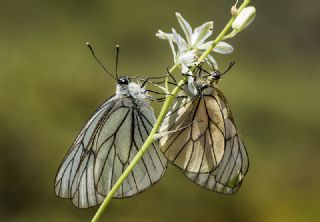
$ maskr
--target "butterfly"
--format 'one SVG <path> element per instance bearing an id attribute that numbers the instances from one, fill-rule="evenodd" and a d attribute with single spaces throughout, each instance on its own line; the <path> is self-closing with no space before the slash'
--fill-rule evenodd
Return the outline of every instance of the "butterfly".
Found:
<path id="1" fill-rule="evenodd" d="M 72 203 L 79 208 L 86 208 L 94 206 L 102 202 L 106 196 L 123 172 L 131 162 L 148 136 L 156 120 L 153 109 L 148 102 L 148 95 L 144 85 L 133 81 L 129 77 L 125 76 L 118 77 L 117 72 L 115 77 L 107 71 L 100 61 L 96 57 L 90 45 L 88 44 L 93 56 L 109 75 L 117 81 L 116 93 L 105 101 L 94 113 L 87 122 L 65 156 L 57 172 L 54 186 L 56 195 L 62 198 L 67 198 L 72 199 Z M 160 150 L 158 141 L 155 140 L 114 195 L 113 198 L 119 198 L 130 197 L 143 191 L 159 180 L 166 170 L 167 163 L 166 159 Z M 119 49 L 117 47 L 117 62 Z"/>
<path id="2" fill-rule="evenodd" d="M 160 129 L 164 136 L 160 140 L 160 146 L 161 150 L 167 159 L 180 169 L 192 181 L 200 186 L 216 192 L 227 194 L 233 194 L 238 190 L 248 169 L 249 162 L 247 153 L 242 139 L 238 131 L 229 105 L 225 97 L 218 87 L 218 82 L 222 75 L 230 69 L 233 64 L 223 73 L 215 70 L 211 73 L 206 71 L 200 66 L 195 69 L 196 76 L 192 77 L 195 90 L 195 94 L 188 83 L 175 99 L 173 104 L 165 118 Z M 206 72 L 206 75 L 201 75 L 202 71 Z"/>

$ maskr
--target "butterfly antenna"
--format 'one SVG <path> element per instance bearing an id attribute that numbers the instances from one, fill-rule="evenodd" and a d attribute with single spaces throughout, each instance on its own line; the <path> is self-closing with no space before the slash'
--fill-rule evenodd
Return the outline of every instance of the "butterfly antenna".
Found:
<path id="1" fill-rule="evenodd" d="M 109 72 L 98 58 L 97 58 L 93 49 L 89 42 L 86 43 L 86 44 L 90 50 L 92 54 L 92 55 L 94 58 L 103 69 L 107 74 L 117 81 L 117 78 L 116 78 Z"/>
<path id="2" fill-rule="evenodd" d="M 118 78 L 118 74 L 117 76 L 118 70 L 118 63 L 119 59 L 117 58 L 119 58 L 119 54 L 120 46 L 118 45 L 116 45 L 116 71 L 115 72 L 117 80 Z"/>
<path id="3" fill-rule="evenodd" d="M 221 75 L 224 75 L 225 74 L 234 66 L 235 62 L 234 60 L 233 62 L 231 62 L 229 66 Z"/>

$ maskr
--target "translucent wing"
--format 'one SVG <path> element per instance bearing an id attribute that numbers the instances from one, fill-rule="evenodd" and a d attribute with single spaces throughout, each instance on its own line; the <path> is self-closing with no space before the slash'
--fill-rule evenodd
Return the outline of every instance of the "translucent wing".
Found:
<path id="1" fill-rule="evenodd" d="M 217 100 L 217 93 L 211 88 L 206 88 L 202 96 L 198 95 L 191 98 L 187 96 L 184 97 L 180 97 L 186 94 L 183 91 L 179 96 L 165 118 L 160 130 L 162 132 L 174 131 L 173 133 L 169 133 L 160 139 L 161 150 L 168 159 L 174 164 L 181 169 L 193 173 L 206 173 L 214 171 L 218 165 L 220 163 L 224 153 L 225 129 L 224 121 L 219 100 Z"/>
<path id="2" fill-rule="evenodd" d="M 245 149 L 245 146 L 236 128 L 232 114 L 229 106 L 224 96 L 220 90 L 216 89 L 220 103 L 222 112 L 224 118 L 225 130 L 225 150 L 222 159 L 217 168 L 214 172 L 208 173 L 194 173 L 185 171 L 184 174 L 191 180 L 202 187 L 206 188 L 213 191 L 226 194 L 232 194 L 236 192 L 240 187 L 243 179 L 248 169 L 249 163 L 247 153 Z"/>
<path id="3" fill-rule="evenodd" d="M 64 198 L 71 198 L 74 205 L 80 208 L 86 208 L 101 203 L 110 190 L 122 173 L 130 163 L 149 134 L 155 121 L 155 117 L 151 108 L 148 104 L 143 101 L 136 101 L 130 97 L 119 98 L 114 97 L 99 108 L 89 121 L 81 132 L 63 161 L 57 174 L 55 184 L 55 190 L 57 195 Z M 166 160 L 162 153 L 158 150 L 158 143 L 156 140 L 145 154 L 115 194 L 116 198 L 128 197 L 144 190 L 160 179 L 166 169 Z"/>
<path id="4" fill-rule="evenodd" d="M 93 155 L 89 146 L 90 140 L 97 126 L 101 121 L 104 117 L 105 113 L 108 113 L 111 107 L 114 102 L 114 97 L 112 97 L 99 107 L 95 113 L 91 117 L 85 125 L 76 139 L 68 152 L 65 156 L 60 166 L 56 175 L 55 182 L 55 191 L 56 195 L 62 198 L 69 198 L 73 199 L 75 193 L 72 193 L 72 186 L 73 182 L 79 180 L 79 176 L 77 176 L 77 180 L 75 180 L 77 172 L 82 172 L 83 174 L 82 180 L 83 188 L 83 193 L 88 193 L 90 197 L 95 196 L 93 201 L 81 203 L 74 203 L 78 207 L 87 207 L 90 205 L 95 205 L 103 201 L 103 197 L 98 193 L 97 193 L 94 187 L 93 173 L 92 168 L 94 164 L 93 161 Z M 86 167 L 86 163 L 88 163 L 89 167 Z M 80 200 L 81 199 L 78 195 L 77 199 Z"/>
<path id="5" fill-rule="evenodd" d="M 187 177 L 197 184 L 208 189 L 222 193 L 231 194 L 237 191 L 241 184 L 242 178 L 246 174 L 248 167 L 248 159 L 244 144 L 236 129 L 231 112 L 226 100 L 221 91 L 214 87 L 210 87 L 203 90 L 202 94 L 191 98 L 186 96 L 182 97 L 185 93 L 180 94 L 165 119 L 161 127 L 161 132 L 170 132 L 160 140 L 161 150 L 170 161 L 181 169 Z"/>

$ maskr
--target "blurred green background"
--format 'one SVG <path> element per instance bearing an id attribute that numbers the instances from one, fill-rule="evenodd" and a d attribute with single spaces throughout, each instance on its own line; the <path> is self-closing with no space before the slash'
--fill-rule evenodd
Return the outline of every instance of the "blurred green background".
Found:
<path id="1" fill-rule="evenodd" d="M 172 26 L 180 31 L 174 12 L 179 11 L 195 27 L 209 20 L 214 20 L 216 33 L 225 25 L 229 17 L 229 8 L 235 1 L 215 0 L 180 1 L 176 0 L 148 1 L 144 0 L 130 1 L 38 0 L 0 0 L 0 141 L 0 221 L 89 221 L 97 208 L 79 210 L 68 201 L 56 197 L 53 190 L 53 182 L 56 171 L 65 153 L 87 119 L 104 100 L 115 92 L 114 82 L 102 72 L 85 45 L 89 40 L 108 68 L 113 71 L 115 66 L 115 44 L 121 44 L 120 63 L 120 73 L 138 76 L 164 75 L 166 67 L 172 66 L 172 56 L 168 43 L 154 37 L 158 28 L 168 32 Z M 294 0 L 252 1 L 257 9 L 257 18 L 251 26 L 229 42 L 235 47 L 235 52 L 227 56 L 216 56 L 221 68 L 227 67 L 230 61 L 236 60 L 237 64 L 223 79 L 220 87 L 228 98 L 241 133 L 245 141 L 251 162 L 249 171 L 242 187 L 236 195 L 226 196 L 207 191 L 193 184 L 172 166 L 158 184 L 143 194 L 125 200 L 113 200 L 104 215 L 104 221 L 130 221 L 134 222 L 161 221 L 258 221 L 320 221 L 320 174 L 319 169 L 320 145 L 320 106 L 319 102 L 320 88 L 320 70 L 319 55 L 320 23 L 319 0 L 298 1 Z"/>

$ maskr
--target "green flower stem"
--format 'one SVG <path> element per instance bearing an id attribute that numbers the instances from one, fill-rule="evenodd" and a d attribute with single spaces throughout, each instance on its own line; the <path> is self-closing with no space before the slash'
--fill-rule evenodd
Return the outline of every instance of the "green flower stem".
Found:
<path id="1" fill-rule="evenodd" d="M 167 97 L 165 101 L 159 114 L 155 124 L 152 129 L 148 137 L 132 161 L 123 173 L 119 178 L 108 194 L 96 213 L 91 222 L 98 222 L 111 200 L 114 194 L 118 189 L 126 178 L 131 172 L 135 166 L 142 157 L 145 152 L 153 142 L 155 138 L 154 136 L 158 131 L 164 118 L 172 104 L 174 97 L 180 92 L 180 87 L 184 85 L 187 79 L 188 78 L 183 78 Z M 202 62 L 212 51 L 215 46 L 220 42 L 227 33 L 231 27 L 234 20 L 235 20 L 236 16 L 234 14 L 225 27 L 217 37 L 214 41 L 212 45 L 206 50 L 198 60 L 198 62 Z M 245 0 L 241 5 L 238 10 L 239 12 L 250 3 L 250 0 Z M 175 64 L 170 70 L 171 74 L 179 67 Z"/>
<path id="2" fill-rule="evenodd" d="M 204 52 L 198 60 L 198 62 L 202 62 L 211 52 L 218 43 L 223 40 L 224 37 L 228 32 L 232 25 L 234 21 L 237 16 L 235 15 L 232 16 L 232 17 L 224 28 L 216 38 L 213 42 L 211 46 Z M 251 0 L 244 0 L 244 1 L 241 5 L 238 10 L 238 14 L 249 4 Z"/>

